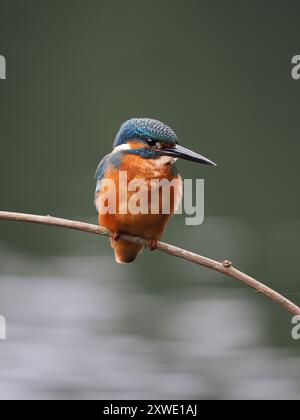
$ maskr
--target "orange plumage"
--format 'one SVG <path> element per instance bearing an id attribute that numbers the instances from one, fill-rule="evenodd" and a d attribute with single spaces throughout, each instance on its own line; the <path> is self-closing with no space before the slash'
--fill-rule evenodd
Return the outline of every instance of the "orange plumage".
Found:
<path id="1" fill-rule="evenodd" d="M 154 249 L 157 242 L 161 237 L 169 219 L 179 205 L 182 195 L 182 182 L 174 163 L 179 158 L 208 165 L 216 165 L 212 161 L 180 145 L 174 131 L 164 123 L 150 118 L 131 118 L 122 124 L 114 140 L 112 153 L 104 157 L 97 168 L 96 174 L 97 184 L 95 196 L 95 202 L 98 212 L 98 223 L 112 232 L 111 244 L 114 249 L 116 262 L 127 263 L 133 261 L 145 246 L 132 243 L 118 238 L 120 233 L 124 233 L 142 237 L 148 240 L 150 249 Z M 118 176 L 125 172 L 127 177 L 125 183 Z M 112 212 L 107 202 L 114 203 L 115 207 Z M 102 188 L 104 181 L 108 181 L 106 187 Z M 138 187 L 131 188 L 134 181 Z M 109 188 L 109 184 L 113 184 L 113 189 Z M 136 204 L 131 207 L 132 201 Z"/>
<path id="2" fill-rule="evenodd" d="M 124 156 L 119 167 L 110 166 L 105 174 L 105 178 L 114 181 L 116 188 L 115 192 L 116 202 L 116 214 L 107 213 L 103 214 L 99 211 L 98 219 L 99 225 L 103 226 L 112 232 L 115 238 L 121 233 L 125 233 L 142 237 L 150 240 L 155 246 L 155 242 L 160 239 L 167 223 L 174 211 L 175 206 L 180 202 L 182 191 L 181 179 L 178 175 L 174 175 L 170 164 L 158 165 L 157 161 L 150 159 L 146 160 L 139 156 L 129 154 Z M 132 214 L 129 208 L 127 214 L 120 214 L 120 210 L 124 203 L 119 200 L 119 171 L 127 171 L 127 188 L 130 181 L 137 178 L 141 178 L 145 180 L 148 188 L 148 214 Z M 170 181 L 175 179 L 179 181 L 176 186 L 170 190 L 170 214 L 162 214 L 162 197 L 163 191 L 160 187 L 159 196 L 159 210 L 158 214 L 151 214 L 151 206 L 153 203 L 151 199 L 151 180 L 155 179 L 159 180 L 166 179 Z M 115 258 L 117 262 L 122 263 L 132 262 L 143 249 L 143 245 L 134 244 L 124 240 L 112 238 L 111 244 L 115 252 Z M 105 191 L 100 191 L 96 199 L 96 205 L 100 208 L 104 205 L 102 197 Z M 126 207 L 128 208 L 129 201 L 135 192 L 128 190 Z M 138 142 L 134 142 L 133 147 L 138 147 Z"/>

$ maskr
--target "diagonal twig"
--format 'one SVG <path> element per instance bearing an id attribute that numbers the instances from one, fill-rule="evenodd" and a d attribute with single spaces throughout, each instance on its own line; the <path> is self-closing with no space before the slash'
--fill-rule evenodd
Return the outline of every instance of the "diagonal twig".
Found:
<path id="1" fill-rule="evenodd" d="M 194 263 L 222 273 L 242 282 L 280 305 L 290 312 L 296 315 L 300 315 L 300 308 L 295 304 L 277 292 L 246 274 L 233 267 L 231 262 L 227 260 L 220 262 L 214 260 L 172 245 L 159 241 L 157 244 L 157 249 L 168 254 L 190 261 Z M 59 218 L 50 216 L 46 216 L 0 211 L 0 219 L 20 222 L 41 224 L 71 229 L 91 233 L 107 236 L 111 236 L 110 232 L 104 228 L 99 226 L 83 222 Z M 121 233 L 120 237 L 131 242 L 141 244 L 148 245 L 148 241 L 142 238 Z"/>

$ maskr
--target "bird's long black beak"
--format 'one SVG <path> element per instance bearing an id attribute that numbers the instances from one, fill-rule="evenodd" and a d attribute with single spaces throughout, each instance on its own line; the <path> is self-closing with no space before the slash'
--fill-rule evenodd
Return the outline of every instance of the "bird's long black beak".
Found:
<path id="1" fill-rule="evenodd" d="M 177 143 L 174 147 L 168 148 L 164 148 L 160 149 L 161 155 L 170 156 L 174 157 L 175 158 L 180 158 L 186 160 L 193 161 L 204 164 L 209 165 L 217 166 L 217 164 L 203 156 L 188 149 L 178 144 Z"/>

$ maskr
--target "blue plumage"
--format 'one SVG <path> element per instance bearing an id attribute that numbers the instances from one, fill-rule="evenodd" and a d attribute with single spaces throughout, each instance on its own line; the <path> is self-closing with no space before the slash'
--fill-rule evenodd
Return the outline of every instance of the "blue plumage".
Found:
<path id="1" fill-rule="evenodd" d="M 176 209 L 180 202 L 182 194 L 182 182 L 174 162 L 179 158 L 209 165 L 215 165 L 212 161 L 199 154 L 180 145 L 176 135 L 172 129 L 160 121 L 147 118 L 132 118 L 123 123 L 115 138 L 113 151 L 104 157 L 99 164 L 95 174 L 97 182 L 95 196 L 95 203 L 98 214 L 99 225 L 105 227 L 111 234 L 111 244 L 114 249 L 116 263 L 131 263 L 143 249 L 145 244 L 130 242 L 119 236 L 124 233 L 145 238 L 150 249 L 155 249 L 169 219 Z M 152 180 L 177 182 L 166 195 L 164 189 L 154 185 L 158 195 L 152 193 Z M 127 176 L 125 183 L 120 179 L 121 171 L 125 171 Z M 108 184 L 103 188 L 103 179 L 113 183 L 111 190 Z M 169 209 L 166 213 L 164 204 L 165 198 L 169 203 Z M 137 200 L 137 192 L 143 193 Z M 142 186 L 135 181 L 144 181 Z M 119 194 L 124 190 L 125 194 Z"/>
<path id="2" fill-rule="evenodd" d="M 177 143 L 177 137 L 174 131 L 169 127 L 160 121 L 148 118 L 132 118 L 123 123 L 118 132 L 115 139 L 113 146 L 115 147 L 125 143 L 130 139 L 138 138 L 139 139 L 145 139 L 149 138 L 154 140 L 165 141 L 171 143 Z"/>
<path id="3" fill-rule="evenodd" d="M 120 152 L 111 153 L 105 156 L 100 162 L 97 168 L 95 175 L 95 177 L 97 181 L 101 180 L 104 176 L 106 171 L 110 165 L 112 165 L 117 168 L 120 166 L 123 153 L 121 152 L 123 151 L 118 151 Z"/>
<path id="4" fill-rule="evenodd" d="M 169 127 L 160 121 L 148 118 L 132 118 L 123 123 L 118 132 L 114 142 L 113 147 L 116 147 L 126 143 L 131 139 L 151 139 L 163 142 L 164 141 L 170 143 L 178 143 L 176 133 Z M 138 148 L 140 149 L 126 150 L 121 150 L 107 155 L 101 160 L 96 171 L 95 177 L 97 181 L 101 180 L 109 166 L 112 165 L 117 168 L 119 168 L 123 154 L 134 154 L 146 159 L 152 159 L 161 155 L 152 149 L 144 148 Z"/>

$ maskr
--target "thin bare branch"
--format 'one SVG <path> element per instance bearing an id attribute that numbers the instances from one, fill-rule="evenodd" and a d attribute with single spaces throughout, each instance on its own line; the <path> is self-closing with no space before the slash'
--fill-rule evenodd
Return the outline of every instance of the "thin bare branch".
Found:
<path id="1" fill-rule="evenodd" d="M 168 254 L 190 261 L 194 263 L 222 273 L 242 282 L 280 305 L 290 312 L 296 315 L 300 315 L 300 308 L 295 304 L 290 301 L 283 296 L 267 286 L 235 268 L 230 261 L 226 260 L 222 262 L 219 262 L 211 259 L 163 242 L 157 242 L 157 249 Z M 34 223 L 47 225 L 77 230 L 101 235 L 110 236 L 110 232 L 99 226 L 82 222 L 48 216 L 35 215 L 11 212 L 0 211 L 0 219 L 14 221 L 29 223 Z M 121 237 L 131 242 L 147 245 L 147 241 L 143 238 L 122 234 Z"/>

